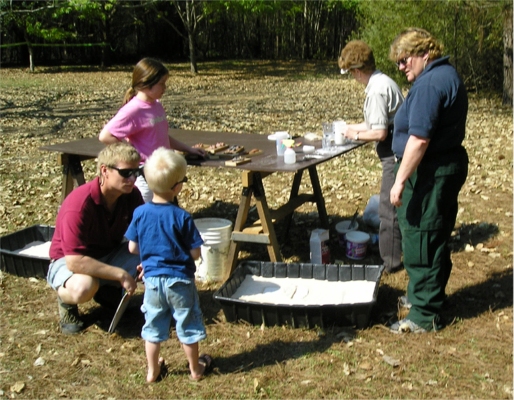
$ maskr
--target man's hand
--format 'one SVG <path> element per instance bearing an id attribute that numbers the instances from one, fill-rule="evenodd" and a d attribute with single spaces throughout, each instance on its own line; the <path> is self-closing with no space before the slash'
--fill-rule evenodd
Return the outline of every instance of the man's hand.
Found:
<path id="1" fill-rule="evenodd" d="M 129 295 L 129 297 L 133 295 L 137 287 L 137 283 L 135 279 L 128 273 L 124 270 L 121 278 L 120 281 L 119 281 L 121 285 Z"/>

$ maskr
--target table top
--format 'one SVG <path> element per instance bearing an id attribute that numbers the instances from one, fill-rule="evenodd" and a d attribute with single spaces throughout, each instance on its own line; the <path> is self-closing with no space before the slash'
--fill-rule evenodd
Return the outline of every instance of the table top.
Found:
<path id="1" fill-rule="evenodd" d="M 297 162 L 293 164 L 285 164 L 283 156 L 276 156 L 276 141 L 269 140 L 267 135 L 255 134 L 243 134 L 227 132 L 199 131 L 176 129 L 170 129 L 170 135 L 178 140 L 191 146 L 198 143 L 211 144 L 222 142 L 232 145 L 243 145 L 246 151 L 253 149 L 260 149 L 264 153 L 251 157 L 251 162 L 228 168 L 233 168 L 257 172 L 295 172 L 328 161 L 366 143 L 360 142 L 352 143 L 338 147 L 337 151 L 322 155 L 317 158 L 304 158 L 301 145 L 295 149 L 297 153 Z M 95 158 L 105 145 L 96 138 L 87 138 L 78 140 L 40 147 L 41 150 L 51 151 L 71 155 Z M 221 159 L 197 159 L 188 160 L 188 164 L 209 167 L 225 167 L 226 158 Z M 314 145 L 318 150 L 321 146 L 321 140 L 309 141 L 298 137 L 295 141 L 303 144 Z"/>

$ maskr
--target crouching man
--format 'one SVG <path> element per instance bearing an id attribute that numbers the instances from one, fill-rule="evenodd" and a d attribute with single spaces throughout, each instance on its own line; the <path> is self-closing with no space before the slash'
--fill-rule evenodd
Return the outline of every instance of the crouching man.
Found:
<path id="1" fill-rule="evenodd" d="M 93 298 L 103 306 L 115 308 L 121 299 L 122 288 L 132 295 L 137 287 L 135 279 L 139 257 L 128 252 L 128 243 L 124 238 L 124 234 L 132 219 L 134 209 L 144 203 L 138 189 L 134 187 L 135 180 L 142 172 L 139 153 L 128 143 L 120 142 L 105 147 L 99 154 L 97 164 L 98 176 L 93 180 L 73 190 L 63 202 L 57 216 L 55 229 L 50 249 L 51 261 L 47 277 L 48 283 L 57 293 L 61 332 L 65 334 L 76 334 L 84 328 L 84 322 L 80 319 L 77 305 L 88 302 Z"/>

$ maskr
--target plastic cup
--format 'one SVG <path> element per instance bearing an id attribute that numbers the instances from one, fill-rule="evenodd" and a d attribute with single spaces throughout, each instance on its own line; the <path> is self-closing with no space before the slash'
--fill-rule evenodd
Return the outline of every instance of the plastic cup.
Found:
<path id="1" fill-rule="evenodd" d="M 283 156 L 285 152 L 286 148 L 286 146 L 281 142 L 285 139 L 289 139 L 289 135 L 287 131 L 277 131 L 279 132 L 275 132 L 274 137 L 275 135 L 277 154 L 279 156 Z"/>

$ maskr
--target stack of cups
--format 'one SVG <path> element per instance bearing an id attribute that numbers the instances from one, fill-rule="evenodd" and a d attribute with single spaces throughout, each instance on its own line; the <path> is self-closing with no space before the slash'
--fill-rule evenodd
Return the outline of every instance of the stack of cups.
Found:
<path id="1" fill-rule="evenodd" d="M 322 144 L 322 148 L 325 150 L 331 150 L 331 149 L 335 143 L 334 142 L 335 138 L 334 131 L 334 124 L 331 122 L 324 122 L 322 125 L 323 131 Z"/>
<path id="2" fill-rule="evenodd" d="M 269 138 L 276 141 L 276 145 L 277 153 L 278 156 L 283 156 L 285 152 L 286 148 L 285 144 L 283 144 L 283 140 L 289 138 L 289 135 L 287 131 L 278 131 L 271 135 L 267 137 Z"/>

